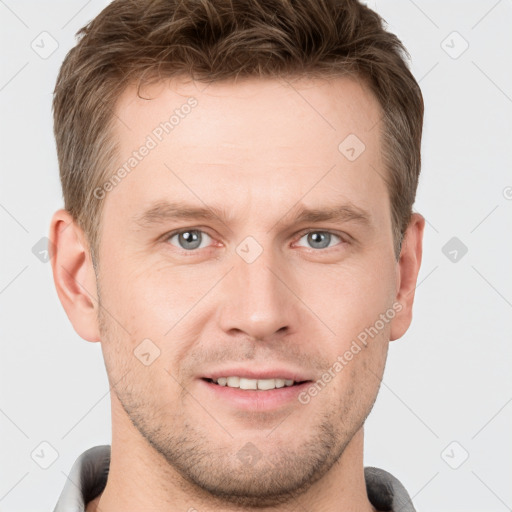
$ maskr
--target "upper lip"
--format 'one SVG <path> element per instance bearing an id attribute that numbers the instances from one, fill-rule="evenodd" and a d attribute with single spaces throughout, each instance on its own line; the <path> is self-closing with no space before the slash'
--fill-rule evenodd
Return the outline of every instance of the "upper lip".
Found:
<path id="1" fill-rule="evenodd" d="M 298 370 L 283 368 L 261 368 L 261 369 L 242 367 L 231 367 L 222 369 L 209 371 L 200 377 L 216 380 L 222 377 L 238 376 L 239 377 L 251 379 L 279 379 L 292 380 L 296 382 L 299 382 L 312 380 L 312 377 L 305 372 Z"/>

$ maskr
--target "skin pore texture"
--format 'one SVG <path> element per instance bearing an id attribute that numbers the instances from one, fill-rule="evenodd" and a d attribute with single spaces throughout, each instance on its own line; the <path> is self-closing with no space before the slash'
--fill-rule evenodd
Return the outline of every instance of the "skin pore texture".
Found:
<path id="1" fill-rule="evenodd" d="M 351 77 L 331 79 L 250 79 L 210 84 L 181 80 L 163 81 L 143 88 L 138 98 L 135 86 L 124 91 L 117 105 L 114 133 L 120 143 L 118 165 L 122 166 L 151 136 L 157 142 L 126 176 L 104 196 L 96 277 L 84 234 L 65 210 L 58 210 L 52 219 L 51 239 L 56 248 L 52 262 L 58 295 L 77 333 L 87 341 L 100 342 L 111 389 L 112 447 L 108 481 L 104 492 L 87 506 L 87 512 L 180 511 L 218 512 L 261 511 L 374 511 L 366 493 L 363 465 L 363 425 L 377 397 L 390 341 L 400 338 L 410 326 L 415 288 L 421 261 L 424 218 L 415 212 L 409 225 L 398 263 L 394 257 L 389 196 L 382 177 L 386 172 L 382 159 L 380 105 L 367 88 Z M 296 398 L 273 408 L 244 408 L 212 391 L 201 377 L 216 370 L 238 367 L 253 371 L 285 367 L 316 383 L 350 347 L 355 339 L 391 309 L 395 313 L 356 355 L 305 405 Z M 344 219 L 295 221 L 301 208 L 325 210 L 346 205 L 366 212 L 368 223 L 351 215 Z M 172 218 L 164 202 L 215 210 L 211 218 Z M 365 143 L 364 151 L 352 162 L 337 147 L 351 133 Z M 158 140 L 154 131 L 180 107 L 179 121 Z M 159 355 L 147 366 L 135 354 L 143 339 L 145 350 Z M 184 237 L 175 232 L 196 234 L 196 245 Z M 191 96 L 198 102 L 190 109 L 182 107 Z M 249 451 L 255 456 L 250 464 L 240 454 Z M 259 255 L 248 264 L 243 251 Z"/>

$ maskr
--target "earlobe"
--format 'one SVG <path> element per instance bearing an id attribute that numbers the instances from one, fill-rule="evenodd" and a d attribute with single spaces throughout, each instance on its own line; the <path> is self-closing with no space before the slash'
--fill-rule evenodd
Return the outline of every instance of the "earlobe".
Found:
<path id="1" fill-rule="evenodd" d="M 423 234 L 425 223 L 424 217 L 418 213 L 413 213 L 411 220 L 406 231 L 398 265 L 397 276 L 397 290 L 395 302 L 400 305 L 400 310 L 393 319 L 391 323 L 390 341 L 396 340 L 403 336 L 411 324 L 412 318 L 412 312 L 416 285 L 422 258 L 422 248 Z"/>
<path id="2" fill-rule="evenodd" d="M 52 250 L 51 259 L 52 271 L 57 293 L 67 315 L 77 333 L 85 340 L 94 342 L 100 340 L 97 317 L 98 303 L 96 284 L 96 278 L 89 249 L 84 232 L 76 223 L 67 210 L 60 209 L 54 214 L 51 221 L 49 237 Z"/>

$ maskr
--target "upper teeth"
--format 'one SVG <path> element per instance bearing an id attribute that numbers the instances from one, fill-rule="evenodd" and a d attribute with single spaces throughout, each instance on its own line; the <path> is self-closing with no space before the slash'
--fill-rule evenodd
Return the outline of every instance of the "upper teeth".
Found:
<path id="1" fill-rule="evenodd" d="M 281 388 L 287 386 L 291 386 L 294 384 L 294 380 L 284 379 L 251 379 L 232 376 L 230 377 L 222 377 L 217 379 L 213 379 L 218 385 L 248 390 L 252 389 L 253 390 L 259 389 L 260 390 L 270 390 L 276 388 Z"/>

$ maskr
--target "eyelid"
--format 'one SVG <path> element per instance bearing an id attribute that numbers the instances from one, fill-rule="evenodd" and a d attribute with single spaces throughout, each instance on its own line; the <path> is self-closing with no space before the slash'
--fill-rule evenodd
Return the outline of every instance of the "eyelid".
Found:
<path id="1" fill-rule="evenodd" d="M 296 233 L 298 234 L 296 235 L 301 237 L 308 233 L 315 232 L 329 233 L 341 237 L 339 238 L 349 237 L 345 233 L 336 231 L 336 230 L 325 228 L 306 228 Z"/>
<path id="2" fill-rule="evenodd" d="M 211 237 L 213 237 L 209 232 L 209 228 L 202 226 L 193 226 L 189 227 L 179 228 L 168 232 L 164 234 L 160 237 L 164 240 L 166 240 L 178 234 L 184 233 L 190 231 L 199 231 L 207 234 Z"/>

